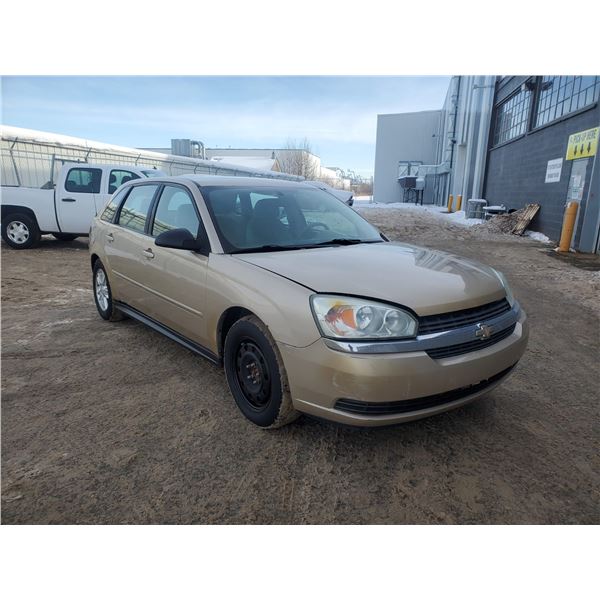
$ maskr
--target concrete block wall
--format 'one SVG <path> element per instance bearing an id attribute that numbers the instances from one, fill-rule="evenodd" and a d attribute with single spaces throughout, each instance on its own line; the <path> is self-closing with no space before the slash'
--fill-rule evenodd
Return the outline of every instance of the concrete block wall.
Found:
<path id="1" fill-rule="evenodd" d="M 569 136 L 574 133 L 598 126 L 600 122 L 600 107 L 596 105 L 574 115 L 563 118 L 490 150 L 488 156 L 484 198 L 488 199 L 488 204 L 504 204 L 510 208 L 520 208 L 529 203 L 539 203 L 541 207 L 530 228 L 542 232 L 555 241 L 559 240 L 570 177 L 572 162 L 565 159 Z M 563 158 L 563 163 L 560 181 L 555 183 L 544 183 L 548 160 Z M 497 98 L 497 103 L 507 97 L 525 81 L 526 77 L 513 77 L 504 85 L 500 82 Z M 592 172 L 592 158 L 587 167 L 585 193 L 581 208 L 575 240 L 579 237 L 585 209 L 585 202 Z"/>

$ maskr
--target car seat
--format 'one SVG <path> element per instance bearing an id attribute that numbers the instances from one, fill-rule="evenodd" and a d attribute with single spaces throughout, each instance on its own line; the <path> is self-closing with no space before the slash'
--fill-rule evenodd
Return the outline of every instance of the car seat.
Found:
<path id="1" fill-rule="evenodd" d="M 252 246 L 258 246 L 268 244 L 279 244 L 283 242 L 289 241 L 290 236 L 289 231 L 280 219 L 280 214 L 281 200 L 278 198 L 263 198 L 256 203 L 252 217 L 248 224 L 247 231 L 247 243 Z"/>

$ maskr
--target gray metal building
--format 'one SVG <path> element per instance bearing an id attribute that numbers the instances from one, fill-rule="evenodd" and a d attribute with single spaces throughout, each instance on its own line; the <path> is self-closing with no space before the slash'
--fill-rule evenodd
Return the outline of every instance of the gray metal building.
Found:
<path id="1" fill-rule="evenodd" d="M 571 200 L 580 202 L 573 247 L 584 252 L 600 252 L 600 187 L 597 148 L 600 131 L 600 76 L 457 76 L 452 78 L 442 111 L 378 116 L 374 193 L 376 202 L 399 202 L 403 197 L 398 181 L 399 166 L 411 161 L 417 165 L 418 174 L 426 177 L 424 201 L 445 206 L 449 195 L 463 195 L 463 203 L 472 198 L 484 198 L 491 204 L 503 204 L 507 207 L 517 209 L 529 203 L 538 203 L 542 207 L 530 226 L 555 241 L 559 240 L 565 204 Z M 435 140 L 435 151 L 431 152 L 431 141 Z M 433 123 L 436 114 L 438 120 L 437 129 Z"/>
<path id="2" fill-rule="evenodd" d="M 442 114 L 441 110 L 378 115 L 373 197 L 374 201 L 387 203 L 398 202 L 402 200 L 402 192 L 398 183 L 399 163 L 411 162 L 415 164 L 432 164 L 436 161 L 437 145 L 436 135 L 438 131 Z M 425 201 L 432 201 L 429 187 L 427 189 L 428 195 Z"/>
<path id="3" fill-rule="evenodd" d="M 439 110 L 410 113 L 378 115 L 375 165 L 374 174 L 374 201 L 387 203 L 402 201 L 403 195 L 398 182 L 398 175 L 404 172 L 406 163 L 410 163 L 414 172 L 426 179 L 424 203 L 445 204 L 449 194 L 461 194 L 465 197 L 480 198 L 482 193 L 490 116 L 492 108 L 495 76 L 455 76 L 451 80 L 443 107 Z"/>

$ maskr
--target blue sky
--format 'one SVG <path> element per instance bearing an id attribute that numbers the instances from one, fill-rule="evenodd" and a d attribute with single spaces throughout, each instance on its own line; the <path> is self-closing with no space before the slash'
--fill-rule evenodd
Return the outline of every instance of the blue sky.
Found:
<path id="1" fill-rule="evenodd" d="M 2 124 L 53 132 L 133 147 L 169 147 L 171 138 L 189 138 L 201 140 L 209 147 L 281 147 L 289 139 L 308 139 L 324 165 L 352 169 L 364 175 L 372 174 L 375 150 L 376 114 L 436 109 L 442 106 L 450 77 L 235 77 L 2 77 Z"/>

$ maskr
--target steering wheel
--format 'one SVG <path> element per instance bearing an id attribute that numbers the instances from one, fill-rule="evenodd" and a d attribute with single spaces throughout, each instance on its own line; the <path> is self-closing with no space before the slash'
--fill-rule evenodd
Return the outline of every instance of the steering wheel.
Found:
<path id="1" fill-rule="evenodd" d="M 309 224 L 308 224 L 302 232 L 301 237 L 311 234 L 315 230 L 321 229 L 324 230 L 330 230 L 329 226 L 326 224 L 322 222 L 313 222 Z"/>

